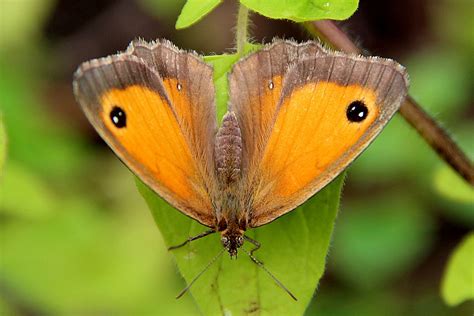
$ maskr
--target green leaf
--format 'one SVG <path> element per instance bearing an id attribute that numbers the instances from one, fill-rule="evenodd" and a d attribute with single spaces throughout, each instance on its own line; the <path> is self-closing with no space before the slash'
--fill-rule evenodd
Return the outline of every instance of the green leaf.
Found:
<path id="1" fill-rule="evenodd" d="M 181 12 L 175 25 L 176 29 L 182 29 L 188 27 L 197 22 L 214 9 L 218 5 L 221 3 L 221 0 L 188 0 L 184 6 Z"/>
<path id="2" fill-rule="evenodd" d="M 227 110 L 226 106 L 228 99 L 228 87 L 227 72 L 231 69 L 232 65 L 238 62 L 239 56 L 235 54 L 226 55 L 206 56 L 205 61 L 213 65 L 214 69 L 213 79 L 216 90 L 216 98 L 217 116 L 219 122 L 224 115 Z"/>
<path id="3" fill-rule="evenodd" d="M 448 305 L 452 306 L 457 305 L 467 300 L 474 299 L 474 232 L 471 232 L 454 251 L 449 260 L 443 279 L 441 293 L 444 300 Z"/>
<path id="4" fill-rule="evenodd" d="M 244 55 L 256 50 L 262 46 L 260 45 L 246 43 L 243 54 L 242 55 L 236 54 L 229 54 L 219 55 L 205 56 L 204 59 L 207 62 L 213 65 L 214 72 L 213 77 L 214 84 L 216 89 L 216 97 L 217 117 L 219 121 L 221 120 L 227 110 L 228 92 L 228 85 L 227 74 L 235 63 Z"/>
<path id="5" fill-rule="evenodd" d="M 241 3 L 250 9 L 264 16 L 275 19 L 288 19 L 297 22 L 325 19 L 343 20 L 348 18 L 357 10 L 358 4 L 358 0 L 300 0 L 296 1 L 278 0 L 271 1 L 255 0 L 240 0 Z"/>
<path id="6" fill-rule="evenodd" d="M 295 303 L 283 290 L 279 288 L 265 272 L 257 266 L 241 251 L 237 260 L 231 260 L 227 254 L 220 257 L 199 279 L 193 286 L 190 291 L 203 314 L 207 315 L 226 314 L 239 315 L 257 309 L 261 315 L 297 315 L 303 313 L 311 299 L 324 270 L 326 256 L 339 203 L 339 198 L 344 176 L 340 176 L 305 204 L 281 218 L 267 225 L 247 232 L 248 236 L 260 242 L 262 246 L 255 254 L 265 265 L 299 300 Z M 208 229 L 172 208 L 142 183 L 137 181 L 138 188 L 148 204 L 167 246 L 177 245 L 190 236 L 194 236 Z M 181 273 L 188 283 L 222 250 L 218 233 L 193 242 L 172 252 Z M 244 244 L 243 248 L 251 249 L 252 245 Z"/>

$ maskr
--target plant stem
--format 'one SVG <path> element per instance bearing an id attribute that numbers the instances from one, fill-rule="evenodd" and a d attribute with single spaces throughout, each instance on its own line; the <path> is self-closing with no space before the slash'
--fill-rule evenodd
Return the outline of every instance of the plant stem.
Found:
<path id="1" fill-rule="evenodd" d="M 417 131 L 425 140 L 438 154 L 443 159 L 460 175 L 469 183 L 474 186 L 474 167 L 473 163 L 448 134 L 444 129 L 440 127 L 434 119 L 421 108 L 411 96 L 408 96 L 400 108 L 399 112 L 409 124 L 413 126 Z M 311 34 L 320 36 L 335 48 L 348 53 L 360 54 L 361 50 L 357 46 L 351 39 L 330 20 L 322 20 L 305 23 L 307 29 Z"/>
<path id="2" fill-rule="evenodd" d="M 241 4 L 239 4 L 239 7 L 237 19 L 236 42 L 236 46 L 237 54 L 242 55 L 244 52 L 245 45 L 247 41 L 248 31 L 248 18 L 249 12 L 248 8 Z"/>

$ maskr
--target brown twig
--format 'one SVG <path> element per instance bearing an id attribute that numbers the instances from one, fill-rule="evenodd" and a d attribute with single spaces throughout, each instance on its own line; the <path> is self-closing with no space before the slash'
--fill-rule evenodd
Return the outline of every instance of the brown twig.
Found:
<path id="1" fill-rule="evenodd" d="M 434 119 L 427 114 L 409 95 L 400 108 L 399 112 L 410 125 L 414 127 L 425 140 L 438 154 L 443 159 L 460 175 L 469 183 L 474 186 L 474 166 L 472 162 L 453 140 L 449 136 L 444 129 L 441 128 Z M 349 53 L 360 54 L 361 50 L 357 46 L 335 23 L 329 20 L 321 20 L 306 23 L 305 25 L 309 32 L 314 35 L 315 33 L 321 38 L 336 49 Z"/>

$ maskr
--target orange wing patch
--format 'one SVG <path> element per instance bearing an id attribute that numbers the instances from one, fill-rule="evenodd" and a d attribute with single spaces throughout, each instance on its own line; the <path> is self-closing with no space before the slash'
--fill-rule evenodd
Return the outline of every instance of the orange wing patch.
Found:
<path id="1" fill-rule="evenodd" d="M 107 128 L 114 136 L 122 148 L 116 151 L 120 156 L 123 149 L 126 153 L 128 160 L 133 159 L 134 161 L 127 164 L 149 185 L 153 186 L 153 182 L 158 182 L 166 192 L 160 192 L 169 202 L 178 201 L 185 201 L 199 211 L 211 210 L 211 204 L 207 194 L 199 183 L 200 175 L 186 140 L 179 125 L 175 114 L 167 103 L 160 95 L 145 87 L 138 85 L 134 85 L 123 89 L 113 89 L 106 92 L 101 96 L 102 109 L 101 114 L 102 119 Z M 126 114 L 126 128 L 116 128 L 110 118 L 110 111 L 118 105 Z M 186 115 L 185 108 L 190 106 L 185 104 L 185 99 L 180 98 L 180 102 L 174 104 L 180 115 Z M 190 213 L 194 210 L 186 210 Z"/>
<path id="2" fill-rule="evenodd" d="M 183 89 L 187 88 L 187 82 L 183 81 L 178 81 L 177 79 L 167 78 L 163 80 L 163 85 L 168 94 L 173 102 L 173 106 L 176 113 L 177 117 L 181 119 L 180 121 L 185 122 L 192 122 L 192 116 L 190 110 L 190 105 L 189 101 L 183 94 Z"/>
<path id="3" fill-rule="evenodd" d="M 262 165 L 263 173 L 277 179 L 272 185 L 274 194 L 281 197 L 288 197 L 295 194 L 306 186 L 332 164 L 358 140 L 379 114 L 375 103 L 376 95 L 372 90 L 355 85 L 344 87 L 334 83 L 320 82 L 318 83 L 311 83 L 298 89 L 283 103 L 264 154 Z M 369 109 L 368 117 L 362 123 L 352 123 L 346 119 L 346 110 L 348 105 L 355 100 L 363 101 Z M 315 103 L 321 103 L 325 106 L 315 106 Z"/>
<path id="4" fill-rule="evenodd" d="M 263 147 L 261 146 L 261 142 L 264 141 L 271 131 L 279 100 L 282 88 L 282 76 L 274 76 L 269 80 L 259 83 L 259 85 L 265 88 L 261 94 L 254 96 L 249 102 L 249 108 L 254 109 L 255 112 L 251 113 L 255 116 L 255 121 L 253 121 L 253 125 L 248 127 L 254 131 L 254 135 L 262 139 L 255 139 L 251 145 L 253 145 L 254 160 L 249 163 L 254 164 L 261 159 Z M 248 140 L 244 139 L 245 143 Z"/>
<path id="5" fill-rule="evenodd" d="M 294 90 L 281 104 L 260 165 L 260 173 L 254 198 L 253 215 L 251 226 L 259 226 L 272 220 L 296 207 L 320 189 L 336 176 L 354 157 L 357 151 L 352 149 L 359 141 L 364 140 L 364 135 L 379 115 L 379 107 L 376 94 L 373 90 L 357 85 L 342 86 L 331 82 L 310 82 Z M 366 119 L 360 122 L 352 122 L 348 120 L 346 112 L 352 101 L 361 101 L 367 106 L 368 112 Z"/>

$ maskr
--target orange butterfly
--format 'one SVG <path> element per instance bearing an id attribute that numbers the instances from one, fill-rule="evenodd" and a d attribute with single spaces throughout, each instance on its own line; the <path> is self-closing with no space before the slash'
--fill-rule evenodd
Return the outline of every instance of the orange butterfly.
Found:
<path id="1" fill-rule="evenodd" d="M 213 69 L 196 54 L 182 51 L 167 41 L 149 43 L 140 40 L 132 42 L 124 53 L 83 63 L 74 75 L 74 93 L 90 122 L 122 161 L 144 182 L 174 207 L 211 229 L 202 234 L 186 240 L 183 244 L 214 232 L 220 232 L 223 246 L 233 257 L 246 239 L 259 248 L 259 243 L 243 235 L 245 231 L 268 223 L 297 207 L 325 186 L 347 167 L 370 143 L 399 108 L 407 93 L 408 80 L 404 68 L 393 60 L 349 55 L 328 51 L 315 42 L 299 44 L 288 41 L 276 41 L 236 63 L 229 75 L 230 97 L 228 110 L 219 129 L 216 123 L 215 92 L 213 82 Z"/>

